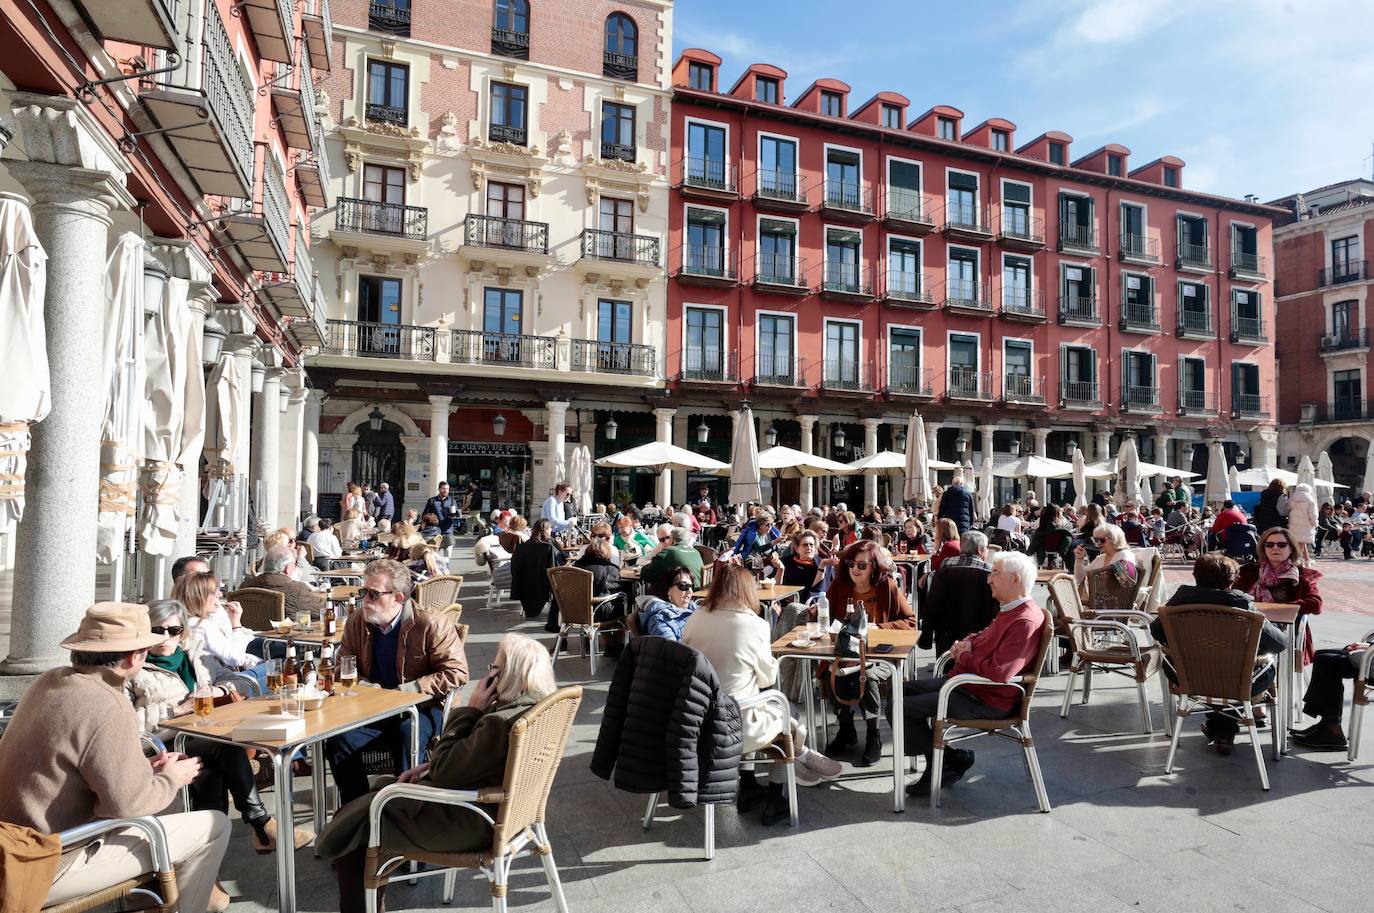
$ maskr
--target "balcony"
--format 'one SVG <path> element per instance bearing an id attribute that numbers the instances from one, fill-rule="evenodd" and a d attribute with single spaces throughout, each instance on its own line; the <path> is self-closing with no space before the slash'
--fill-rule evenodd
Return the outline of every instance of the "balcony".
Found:
<path id="1" fill-rule="evenodd" d="M 653 346 L 618 342 L 605 342 L 597 340 L 573 339 L 571 343 L 571 370 L 576 371 L 601 374 L 632 375 L 654 377 L 657 370 L 655 350 Z"/>
<path id="2" fill-rule="evenodd" d="M 1177 410 L 1179 415 L 1188 415 L 1208 417 L 1216 415 L 1218 411 L 1217 398 L 1216 393 L 1203 390 L 1180 389 L 1178 395 L 1178 405 Z"/>
<path id="3" fill-rule="evenodd" d="M 797 387 L 802 384 L 805 371 L 805 359 L 794 359 L 791 355 L 783 354 L 761 355 L 757 360 L 752 382 L 754 386 Z"/>
<path id="4" fill-rule="evenodd" d="M 825 297 L 842 300 L 860 301 L 874 298 L 870 267 L 852 263 L 825 261 L 823 269 L 823 280 L 820 293 Z"/>
<path id="5" fill-rule="evenodd" d="M 1367 350 L 1369 346 L 1368 328 L 1348 329 L 1341 332 L 1330 334 L 1324 334 L 1319 340 L 1319 351 L 1323 354 L 1329 354 L 1357 350 Z"/>
<path id="6" fill-rule="evenodd" d="M 244 0 L 236 6 L 246 18 L 259 53 L 263 59 L 289 64 L 293 62 L 294 38 L 294 12 L 292 0 Z"/>
<path id="7" fill-rule="evenodd" d="M 507 143 L 518 146 L 523 146 L 527 145 L 528 134 L 526 126 L 515 126 L 492 123 L 488 129 L 488 140 L 493 143 Z"/>
<path id="8" fill-rule="evenodd" d="M 604 160 L 616 160 L 634 163 L 637 158 L 637 148 L 633 145 L 602 141 L 600 148 L 600 157 Z"/>
<path id="9" fill-rule="evenodd" d="M 1044 378 L 1016 373 L 1003 376 L 1001 401 L 1005 404 L 1012 405 L 1043 406 L 1047 405 L 1044 390 Z"/>
<path id="10" fill-rule="evenodd" d="M 411 28 L 411 10 L 409 4 L 401 6 L 375 0 L 369 3 L 368 14 L 368 29 L 408 38 Z"/>
<path id="11" fill-rule="evenodd" d="M 1061 295 L 1058 300 L 1057 320 L 1060 325 L 1095 327 L 1102 325 L 1097 299 L 1093 296 L 1069 295 Z"/>
<path id="12" fill-rule="evenodd" d="M 888 304 L 926 309 L 934 308 L 936 304 L 933 291 L 936 286 L 929 275 L 904 270 L 888 269 L 886 283 L 882 296 Z"/>
<path id="13" fill-rule="evenodd" d="M 1060 381 L 1060 399 L 1061 407 L 1096 410 L 1103 406 L 1097 381 Z"/>
<path id="14" fill-rule="evenodd" d="M 1177 246 L 1176 268 L 1183 271 L 1202 272 L 1210 272 L 1214 269 L 1209 244 L 1194 244 L 1179 242 Z"/>
<path id="15" fill-rule="evenodd" d="M 637 55 L 628 55 L 603 51 L 603 76 L 610 78 L 634 82 L 638 80 L 639 61 Z"/>
<path id="16" fill-rule="evenodd" d="M 946 376 L 946 386 L 945 397 L 949 399 L 981 401 L 992 401 L 992 373 L 978 371 L 970 367 L 951 367 Z"/>
<path id="17" fill-rule="evenodd" d="M 1238 279 L 1266 280 L 1267 276 L 1267 258 L 1252 252 L 1232 251 L 1230 268 L 1228 272 L 1229 278 Z"/>
<path id="18" fill-rule="evenodd" d="M 315 146 L 321 140 L 317 129 L 316 98 L 310 66 L 303 61 L 301 65 L 292 68 L 278 64 L 276 78 L 271 88 L 271 97 L 287 147 L 323 155 L 323 146 Z"/>
<path id="19" fill-rule="evenodd" d="M 593 262 L 624 267 L 635 273 L 643 272 L 657 274 L 660 262 L 660 240 L 655 237 L 585 228 L 581 236 L 580 257 L 585 269 L 587 263 Z"/>
<path id="20" fill-rule="evenodd" d="M 1235 418 L 1246 418 L 1265 419 L 1270 417 L 1269 397 L 1258 394 L 1232 392 L 1232 413 Z"/>
<path id="21" fill-rule="evenodd" d="M 106 40 L 171 51 L 179 49 L 178 29 L 185 14 L 182 8 L 186 0 L 84 0 L 78 4 L 99 35 Z"/>
<path id="22" fill-rule="evenodd" d="M 866 221 L 873 218 L 873 206 L 871 189 L 860 183 L 832 180 L 823 180 L 821 211 L 829 217 L 853 222 Z"/>
<path id="23" fill-rule="evenodd" d="M 419 362 L 436 362 L 436 330 L 432 327 L 354 321 L 330 320 L 321 354 L 345 357 L 377 358 Z"/>
<path id="24" fill-rule="evenodd" d="M 1087 225 L 1061 220 L 1059 224 L 1059 235 L 1057 248 L 1059 252 L 1091 256 L 1096 256 L 1101 252 L 1096 229 Z"/>
<path id="25" fill-rule="evenodd" d="M 912 190 L 897 188 L 889 188 L 886 194 L 883 219 L 889 227 L 919 232 L 933 230 L 935 226 L 935 208 L 932 196 Z"/>
<path id="26" fill-rule="evenodd" d="M 821 388 L 827 392 L 854 393 L 866 393 L 872 391 L 871 364 L 841 359 L 828 359 L 824 361 L 821 383 Z"/>
<path id="27" fill-rule="evenodd" d="M 1003 245 L 1010 248 L 1026 250 L 1039 250 L 1045 246 L 1044 222 L 1043 218 L 1030 215 L 1026 210 L 1017 208 L 1004 208 L 1001 215 L 998 236 Z"/>
<path id="28" fill-rule="evenodd" d="M 316 276 L 304 231 L 298 231 L 295 241 L 291 275 L 277 274 L 261 285 L 258 291 L 259 298 L 270 302 L 283 317 L 310 318 L 315 299 Z"/>
<path id="29" fill-rule="evenodd" d="M 529 32 L 524 32 L 493 27 L 491 31 L 491 42 L 490 49 L 492 54 L 516 59 L 527 60 L 529 56 Z"/>
<path id="30" fill-rule="evenodd" d="M 312 125 L 315 133 L 314 144 L 318 152 L 308 155 L 302 152 L 297 154 L 296 174 L 306 204 L 316 208 L 327 208 L 332 205 L 332 194 L 328 158 L 324 143 L 322 127 L 316 122 Z"/>
<path id="31" fill-rule="evenodd" d="M 318 282 L 314 282 L 309 305 L 309 318 L 302 320 L 292 320 L 286 331 L 300 349 L 312 348 L 318 350 L 323 346 L 327 338 L 328 329 L 325 317 L 326 304 Z"/>
<path id="32" fill-rule="evenodd" d="M 283 174 L 274 156 L 269 156 L 265 164 L 260 196 L 253 207 L 231 212 L 220 221 L 223 230 L 253 270 L 269 273 L 283 273 L 288 271 L 289 232 L 288 205 Z M 247 201 L 234 201 L 248 206 Z"/>
<path id="33" fill-rule="evenodd" d="M 947 312 L 975 316 L 985 316 L 992 314 L 993 306 L 982 283 L 978 280 L 956 279 L 948 279 L 946 283 L 946 294 L 942 306 Z"/>
<path id="34" fill-rule="evenodd" d="M 757 255 L 755 274 L 751 282 L 755 290 L 796 296 L 808 294 L 811 290 L 806 278 L 806 259 L 777 254 L 761 252 Z"/>
<path id="35" fill-rule="evenodd" d="M 184 56 L 178 69 L 156 77 L 158 81 L 139 93 L 142 103 L 158 126 L 166 131 L 164 138 L 184 163 L 203 194 L 244 199 L 250 197 L 255 177 L 253 136 L 254 124 L 254 91 L 240 67 L 216 6 L 207 5 L 201 38 L 202 48 L 200 67 L 193 67 Z"/>
<path id="36" fill-rule="evenodd" d="M 1155 414 L 1160 413 L 1159 394 L 1159 389 L 1153 386 L 1125 385 L 1122 390 L 1120 408 L 1125 412 Z"/>
<path id="37" fill-rule="evenodd" d="M 332 71 L 332 58 L 333 36 L 330 0 L 306 0 L 302 13 L 302 33 L 313 66 L 326 71 Z"/>
<path id="38" fill-rule="evenodd" d="M 1153 304 L 1146 304 L 1126 302 L 1122 304 L 1119 322 L 1119 329 L 1124 332 L 1155 334 L 1161 331 L 1158 310 Z"/>
<path id="39" fill-rule="evenodd" d="M 789 212 L 805 211 L 809 206 L 807 178 L 794 172 L 787 172 L 763 169 L 756 172 L 753 200 L 756 208 Z"/>
<path id="40" fill-rule="evenodd" d="M 1176 332 L 1178 338 L 1210 339 L 1215 338 L 1215 330 L 1212 323 L 1210 311 L 1202 312 L 1183 309 L 1179 311 Z"/>
<path id="41" fill-rule="evenodd" d="M 1255 343 L 1262 344 L 1268 342 L 1265 331 L 1263 318 L 1243 316 L 1234 313 L 1231 317 L 1230 343 Z"/>
<path id="42" fill-rule="evenodd" d="M 732 286 L 738 283 L 738 260 L 736 252 L 720 245 L 687 244 L 680 247 L 672 253 L 676 268 L 671 272 L 680 282 L 697 285 L 721 287 Z"/>
<path id="43" fill-rule="evenodd" d="M 388 235 L 409 240 L 422 241 L 427 240 L 427 208 L 352 198 L 339 198 L 336 210 L 335 232 Z"/>
<path id="44" fill-rule="evenodd" d="M 450 361 L 457 364 L 532 368 L 550 370 L 557 370 L 558 339 L 554 337 L 495 333 L 465 330 L 452 330 L 450 340 L 451 350 Z"/>
<path id="45" fill-rule="evenodd" d="M 1160 264 L 1159 239 L 1127 232 L 1123 232 L 1120 236 L 1120 245 L 1118 251 L 1118 259 L 1124 263 L 1149 266 Z"/>
<path id="46" fill-rule="evenodd" d="M 463 219 L 463 233 L 464 255 L 469 261 L 490 256 L 491 260 L 531 266 L 542 266 L 549 261 L 548 223 L 470 214 Z"/>
<path id="47" fill-rule="evenodd" d="M 889 397 L 896 396 L 931 398 L 933 396 L 932 371 L 922 371 L 919 367 L 900 365 L 889 365 L 888 378 L 886 392 Z"/>
<path id="48" fill-rule="evenodd" d="M 403 127 L 407 125 L 408 117 L 406 107 L 370 102 L 365 105 L 365 119 L 371 122 L 388 124 L 394 126 Z"/>
<path id="49" fill-rule="evenodd" d="M 999 315 L 1006 320 L 1029 323 L 1044 323 L 1047 319 L 1043 290 L 1017 285 L 1004 285 L 1001 290 Z"/>
<path id="50" fill-rule="evenodd" d="M 1356 399 L 1344 399 L 1325 403 L 1302 403 L 1302 421 L 1322 423 L 1356 422 L 1374 418 L 1374 403 L 1369 403 Z"/>
<path id="51" fill-rule="evenodd" d="M 684 195 L 716 200 L 736 197 L 738 190 L 735 164 L 714 158 L 687 157 L 679 162 L 680 178 L 677 189 Z"/>
<path id="52" fill-rule="evenodd" d="M 735 368 L 735 352 L 727 353 L 720 350 L 697 347 L 688 347 L 682 351 L 681 369 L 678 376 L 679 382 L 724 383 L 735 383 L 737 379 L 737 372 Z"/>
<path id="53" fill-rule="evenodd" d="M 1348 260 L 1318 271 L 1317 282 L 1317 287 L 1325 287 L 1368 279 L 1370 275 L 1369 265 L 1365 260 Z"/>
<path id="54" fill-rule="evenodd" d="M 952 237 L 976 241 L 992 240 L 993 232 L 990 224 L 988 208 L 966 203 L 951 203 L 946 206 L 943 229 L 946 234 Z"/>

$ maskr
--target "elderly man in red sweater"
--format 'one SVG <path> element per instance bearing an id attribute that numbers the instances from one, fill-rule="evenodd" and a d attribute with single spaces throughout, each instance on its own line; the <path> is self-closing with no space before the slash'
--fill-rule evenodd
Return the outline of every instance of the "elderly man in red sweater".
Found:
<path id="1" fill-rule="evenodd" d="M 994 558 L 988 584 L 1000 611 L 985 629 L 953 644 L 949 652 L 956 663 L 949 675 L 971 673 L 1005 683 L 1023 672 L 1037 655 L 1047 615 L 1030 597 L 1038 570 L 1030 556 L 1017 552 L 999 552 Z M 920 778 L 906 788 L 909 796 L 929 796 L 934 734 L 929 720 L 936 714 L 940 689 L 950 676 L 907 682 L 904 692 L 904 707 L 906 754 L 925 756 L 926 766 Z M 971 685 L 955 689 L 948 702 L 948 717 L 960 719 L 998 719 L 1010 716 L 1021 694 L 1016 688 L 986 685 Z M 970 750 L 946 748 L 941 788 L 955 783 L 974 765 L 974 753 Z"/>

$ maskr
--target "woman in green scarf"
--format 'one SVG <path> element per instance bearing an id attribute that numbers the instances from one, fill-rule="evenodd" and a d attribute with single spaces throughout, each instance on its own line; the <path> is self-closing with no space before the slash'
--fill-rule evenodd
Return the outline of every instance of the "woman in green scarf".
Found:
<path id="1" fill-rule="evenodd" d="M 230 688 L 213 684 L 200 657 L 201 645 L 189 628 L 185 606 L 178 600 L 157 600 L 148 606 L 152 632 L 165 635 L 165 642 L 149 649 L 144 667 L 127 685 L 142 731 L 157 735 L 169 743 L 175 734 L 160 727 L 164 720 L 194 712 L 192 694 L 198 687 L 210 686 L 216 698 L 228 697 Z M 275 851 L 277 831 L 276 822 L 263 806 L 246 753 L 242 748 L 192 737 L 186 744 L 186 754 L 202 759 L 202 773 L 190 787 L 192 810 L 213 809 L 228 813 L 228 794 L 253 833 L 253 848 L 261 854 Z M 297 830 L 296 847 L 307 845 L 312 835 Z"/>

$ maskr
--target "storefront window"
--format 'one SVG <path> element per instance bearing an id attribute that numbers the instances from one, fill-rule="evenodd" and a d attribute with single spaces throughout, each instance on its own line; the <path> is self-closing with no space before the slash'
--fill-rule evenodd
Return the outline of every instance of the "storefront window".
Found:
<path id="1" fill-rule="evenodd" d="M 488 514 L 495 509 L 513 508 L 524 516 L 530 516 L 531 500 L 531 452 L 528 445 L 478 442 L 449 442 L 448 477 L 459 496 L 465 491 L 470 481 L 477 481 L 482 491 L 482 513 Z"/>

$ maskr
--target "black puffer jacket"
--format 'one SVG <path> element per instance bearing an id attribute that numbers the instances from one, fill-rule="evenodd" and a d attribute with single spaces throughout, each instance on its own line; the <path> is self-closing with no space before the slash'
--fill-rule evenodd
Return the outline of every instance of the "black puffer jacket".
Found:
<path id="1" fill-rule="evenodd" d="M 619 660 L 609 692 L 590 768 L 603 779 L 610 779 L 614 770 L 614 786 L 633 793 L 666 792 L 671 806 L 686 809 L 701 804 L 734 802 L 742 747 L 741 720 L 737 702 L 721 689 L 716 673 L 704 656 L 690 646 L 658 637 L 640 637 L 632 640 Z"/>

